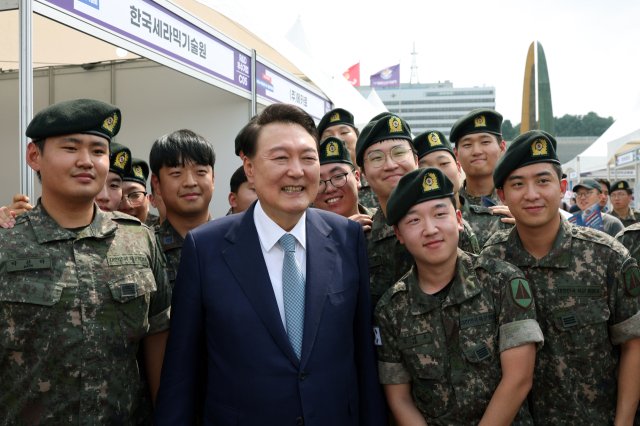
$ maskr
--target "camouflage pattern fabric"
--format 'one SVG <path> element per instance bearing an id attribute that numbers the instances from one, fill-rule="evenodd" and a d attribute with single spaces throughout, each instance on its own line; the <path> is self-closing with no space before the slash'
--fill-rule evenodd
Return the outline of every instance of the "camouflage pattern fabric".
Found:
<path id="1" fill-rule="evenodd" d="M 373 217 L 377 210 L 376 208 L 369 208 L 359 203 L 358 204 L 358 213 L 360 214 L 367 215 L 371 217 Z"/>
<path id="2" fill-rule="evenodd" d="M 393 227 L 386 224 L 386 219 L 381 209 L 378 209 L 372 217 L 373 223 L 370 231 L 366 232 L 367 248 L 369 259 L 370 286 L 372 297 L 373 306 L 375 306 L 387 289 L 408 272 L 414 261 L 413 257 L 407 250 L 405 245 L 401 244 L 395 235 Z M 480 250 L 475 236 L 470 230 L 470 226 L 466 224 L 460 234 L 458 248 L 477 254 Z"/>
<path id="3" fill-rule="evenodd" d="M 469 203 L 469 205 L 474 205 L 481 206 L 481 197 L 476 197 L 469 195 L 466 191 L 466 179 L 465 179 L 459 190 L 459 195 L 465 198 Z M 492 193 L 488 198 L 492 201 L 497 205 L 504 205 L 497 194 L 497 189 L 496 191 L 495 187 Z"/>
<path id="4" fill-rule="evenodd" d="M 169 329 L 171 290 L 167 282 L 162 255 L 151 230 L 132 217 L 118 212 L 106 213 L 94 206 L 95 215 L 91 224 L 77 233 L 62 228 L 47 213 L 39 201 L 35 208 L 17 218 L 14 229 L 0 229 L 0 361 L 0 425 L 56 424 L 63 425 L 134 425 L 140 390 L 136 354 L 142 337 Z"/>
<path id="5" fill-rule="evenodd" d="M 149 228 L 153 229 L 160 224 L 159 221 L 159 216 L 154 215 L 150 213 L 149 213 L 145 222 L 145 226 L 146 224 Z"/>
<path id="6" fill-rule="evenodd" d="M 545 337 L 545 346 L 537 353 L 532 394 L 532 413 L 535 425 L 583 424 L 594 425 L 612 425 L 615 416 L 617 397 L 617 369 L 620 351 L 617 345 L 640 336 L 640 321 L 638 300 L 628 289 L 638 294 L 640 283 L 637 279 L 637 264 L 623 245 L 604 233 L 587 228 L 572 225 L 561 215 L 561 225 L 551 251 L 539 261 L 525 251 L 515 226 L 511 231 L 499 232 L 487 242 L 481 254 L 504 260 L 520 268 L 531 283 L 535 297 L 537 318 Z"/>
<path id="7" fill-rule="evenodd" d="M 507 216 L 499 214 L 494 215 L 489 208 L 479 206 L 469 205 L 469 201 L 459 195 L 460 209 L 463 219 L 470 225 L 471 231 L 475 234 L 480 250 L 493 234 L 499 231 L 511 229 L 513 225 L 502 222 L 500 219 Z"/>
<path id="8" fill-rule="evenodd" d="M 640 221 L 640 210 L 629 208 L 629 212 L 625 218 L 621 218 L 613 209 L 608 213 L 612 216 L 619 219 L 623 224 L 625 228 L 630 226 Z"/>
<path id="9" fill-rule="evenodd" d="M 228 211 L 225 215 L 225 216 L 229 216 L 233 214 L 233 207 L 230 207 Z"/>
<path id="10" fill-rule="evenodd" d="M 360 173 L 361 187 L 358 191 L 358 197 L 359 203 L 368 208 L 375 209 L 379 209 L 380 207 L 378 199 L 376 195 L 373 191 L 362 173 Z"/>
<path id="11" fill-rule="evenodd" d="M 382 297 L 374 312 L 374 326 L 379 327 L 381 346 L 376 346 L 380 383 L 385 384 L 412 383 L 413 400 L 429 425 L 465 426 L 479 423 L 502 377 L 500 352 L 533 342 L 542 347 L 543 337 L 536 319 L 533 299 L 519 270 L 506 262 L 466 253 L 459 249 L 455 276 L 448 294 L 428 295 L 420 289 L 415 266 Z M 512 425 L 533 425 L 525 399 Z M 511 282 L 524 287 L 526 303 L 518 299 L 524 307 L 515 303 Z"/>

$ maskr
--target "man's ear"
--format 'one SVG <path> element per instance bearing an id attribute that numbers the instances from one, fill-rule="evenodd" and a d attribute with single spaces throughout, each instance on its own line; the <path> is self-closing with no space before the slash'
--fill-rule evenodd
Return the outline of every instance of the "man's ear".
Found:
<path id="1" fill-rule="evenodd" d="M 230 192 L 228 196 L 228 201 L 230 206 L 235 209 L 236 207 L 237 209 L 237 194 L 232 192 Z"/>
<path id="2" fill-rule="evenodd" d="M 354 171 L 354 175 L 356 180 L 357 185 L 357 189 L 359 190 L 363 187 L 362 186 L 359 173 L 358 171 Z"/>
<path id="3" fill-rule="evenodd" d="M 245 173 L 247 177 L 248 182 L 255 185 L 255 181 L 253 173 L 254 172 L 253 168 L 253 164 L 251 160 L 248 157 L 244 156 L 243 159 L 243 165 Z"/>
<path id="4" fill-rule="evenodd" d="M 501 201 L 504 205 L 506 205 L 504 192 L 502 188 L 498 189 L 497 188 L 497 193 Z"/>
<path id="5" fill-rule="evenodd" d="M 161 191 L 160 183 L 158 177 L 154 174 L 152 174 L 151 179 L 151 183 L 154 189 L 154 192 L 162 196 Z"/>
<path id="6" fill-rule="evenodd" d="M 394 232 L 400 243 L 404 245 L 405 243 L 399 231 L 399 229 L 396 224 L 392 227 L 394 228 Z"/>
<path id="7" fill-rule="evenodd" d="M 564 198 L 566 192 L 567 184 L 568 184 L 566 179 L 563 179 L 559 182 L 561 183 L 560 190 L 561 194 L 560 198 Z"/>
<path id="8" fill-rule="evenodd" d="M 215 172 L 212 171 L 212 191 L 214 190 L 215 178 Z"/>
<path id="9" fill-rule="evenodd" d="M 456 210 L 456 217 L 458 225 L 458 229 L 461 233 L 464 229 L 462 216 L 460 210 Z"/>
<path id="10" fill-rule="evenodd" d="M 457 148 L 457 147 L 454 147 L 453 150 L 454 154 L 457 160 L 458 157 Z M 459 165 L 459 162 L 458 163 Z"/>
<path id="11" fill-rule="evenodd" d="M 506 143 L 503 139 L 499 144 L 500 147 L 501 155 L 505 153 L 506 149 Z"/>
<path id="12" fill-rule="evenodd" d="M 41 168 L 40 163 L 42 155 L 40 151 L 32 141 L 28 144 L 26 156 L 27 163 L 31 168 L 37 172 L 39 172 Z"/>

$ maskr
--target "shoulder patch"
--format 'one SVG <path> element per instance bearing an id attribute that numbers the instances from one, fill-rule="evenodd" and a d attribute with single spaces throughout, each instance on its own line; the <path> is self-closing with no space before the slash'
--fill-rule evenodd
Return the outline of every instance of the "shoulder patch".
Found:
<path id="1" fill-rule="evenodd" d="M 637 297 L 640 293 L 640 273 L 637 265 L 632 265 L 623 271 L 623 278 L 625 283 L 625 287 L 630 296 Z"/>
<path id="2" fill-rule="evenodd" d="M 471 205 L 470 208 L 472 210 L 477 214 L 487 214 L 492 215 L 492 210 L 487 207 L 476 205 Z"/>
<path id="3" fill-rule="evenodd" d="M 509 290 L 515 304 L 520 307 L 524 309 L 528 309 L 533 302 L 533 298 L 531 293 L 531 289 L 529 283 L 525 278 L 521 277 L 517 277 L 510 280 L 509 285 Z"/>

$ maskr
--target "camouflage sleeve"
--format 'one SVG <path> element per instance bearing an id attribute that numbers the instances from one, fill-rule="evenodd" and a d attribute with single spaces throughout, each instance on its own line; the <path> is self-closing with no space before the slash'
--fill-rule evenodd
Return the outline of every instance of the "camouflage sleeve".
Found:
<path id="1" fill-rule="evenodd" d="M 149 232 L 149 247 L 151 255 L 151 263 L 152 269 L 156 282 L 156 290 L 151 296 L 149 312 L 149 330 L 148 335 L 168 330 L 170 326 L 170 312 L 172 292 L 166 271 L 166 265 L 163 254 L 155 236 L 150 230 Z"/>
<path id="2" fill-rule="evenodd" d="M 375 341 L 378 364 L 379 379 L 381 384 L 402 384 L 411 382 L 411 375 L 402 362 L 402 356 L 398 346 L 396 333 L 389 320 L 386 307 L 376 308 L 374 315 L 374 333 L 376 337 Z"/>
<path id="3" fill-rule="evenodd" d="M 627 342 L 628 341 L 640 337 L 640 321 L 638 297 L 640 294 L 640 275 L 637 263 L 635 259 L 621 254 L 621 261 L 615 262 L 610 262 L 607 274 L 607 284 L 609 291 L 608 303 L 611 314 L 609 321 L 610 337 L 613 345 Z"/>

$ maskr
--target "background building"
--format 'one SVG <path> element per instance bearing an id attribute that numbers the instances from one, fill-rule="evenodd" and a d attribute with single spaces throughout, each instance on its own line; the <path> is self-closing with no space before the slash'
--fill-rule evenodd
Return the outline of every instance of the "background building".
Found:
<path id="1" fill-rule="evenodd" d="M 422 84 L 402 84 L 401 87 L 375 88 L 376 93 L 389 111 L 398 114 L 408 122 L 414 135 L 418 134 L 426 130 L 439 130 L 448 137 L 452 126 L 460 118 L 475 108 L 488 108 L 495 109 L 495 87 L 454 88 L 452 82 L 447 80 L 443 82 Z M 355 87 L 366 99 L 374 89 L 370 86 Z"/>

